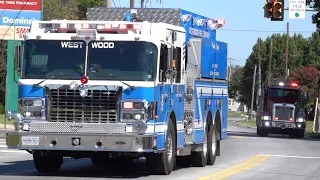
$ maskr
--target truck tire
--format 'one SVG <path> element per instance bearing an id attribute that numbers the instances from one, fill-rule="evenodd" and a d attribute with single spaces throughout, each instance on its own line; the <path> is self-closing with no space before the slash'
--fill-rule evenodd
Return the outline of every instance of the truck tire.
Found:
<path id="1" fill-rule="evenodd" d="M 202 147 L 200 151 L 193 151 L 191 154 L 192 165 L 195 167 L 205 167 L 208 161 L 207 162 L 208 152 L 208 132 L 209 128 L 208 122 L 204 131 L 204 142 Z M 212 135 L 211 136 L 212 138 Z"/>
<path id="2" fill-rule="evenodd" d="M 258 136 L 262 136 L 261 131 L 261 130 L 257 125 L 257 130 L 256 128 L 257 132 L 256 131 L 257 135 Z"/>
<path id="3" fill-rule="evenodd" d="M 268 137 L 268 133 L 267 129 L 266 129 L 262 127 L 258 128 L 260 127 L 257 127 L 257 135 L 263 137 Z"/>
<path id="4" fill-rule="evenodd" d="M 63 157 L 61 156 L 55 156 L 47 154 L 43 154 L 43 153 L 39 151 L 35 151 L 33 154 L 33 156 L 34 164 L 38 172 L 55 172 L 59 171 L 60 168 L 63 163 Z"/>
<path id="5" fill-rule="evenodd" d="M 215 163 L 216 158 L 217 154 L 217 150 L 218 146 L 217 147 L 218 142 L 217 134 L 218 134 L 216 130 L 216 125 L 211 125 L 208 134 L 208 141 L 207 146 L 208 151 L 207 160 L 207 165 L 214 165 Z"/>
<path id="6" fill-rule="evenodd" d="M 106 158 L 100 157 L 91 157 L 91 162 L 95 165 L 102 165 L 107 163 L 107 162 Z"/>
<path id="7" fill-rule="evenodd" d="M 168 121 L 167 125 L 166 142 L 166 152 L 159 153 L 155 154 L 151 154 L 146 157 L 147 168 L 148 168 L 150 174 L 165 175 L 169 175 L 173 170 L 175 164 L 176 154 L 176 133 L 171 118 L 169 118 Z"/>
<path id="8" fill-rule="evenodd" d="M 305 130 L 298 130 L 295 135 L 297 138 L 304 138 L 305 132 Z"/>

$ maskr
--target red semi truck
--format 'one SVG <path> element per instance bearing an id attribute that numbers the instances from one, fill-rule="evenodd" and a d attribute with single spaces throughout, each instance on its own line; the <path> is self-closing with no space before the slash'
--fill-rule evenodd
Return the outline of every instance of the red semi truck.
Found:
<path id="1" fill-rule="evenodd" d="M 302 92 L 298 83 L 290 80 L 284 79 L 278 79 L 273 83 L 269 85 L 264 88 L 262 94 L 259 98 L 259 104 L 257 108 L 256 118 L 257 134 L 259 136 L 268 136 L 269 133 L 284 134 L 288 134 L 292 138 L 296 137 L 299 138 L 303 138 L 304 136 L 306 125 L 306 116 L 304 111 L 301 107 L 302 102 L 307 98 L 307 94 Z"/>

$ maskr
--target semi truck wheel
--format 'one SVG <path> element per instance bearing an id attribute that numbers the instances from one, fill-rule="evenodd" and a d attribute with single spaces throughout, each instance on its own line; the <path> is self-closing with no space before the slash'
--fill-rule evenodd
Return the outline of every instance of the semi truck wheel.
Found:
<path id="1" fill-rule="evenodd" d="M 217 137 L 218 139 L 217 134 L 218 134 L 216 130 L 216 125 L 212 125 L 211 127 L 210 125 L 210 129 L 208 135 L 208 144 L 207 142 L 208 148 L 207 147 L 208 151 L 207 164 L 209 165 L 213 165 L 215 164 L 217 149 L 217 140 L 218 142 Z"/>
<path id="2" fill-rule="evenodd" d="M 36 167 L 37 171 L 42 172 L 55 172 L 59 171 L 60 168 L 63 163 L 63 157 L 61 156 L 55 156 L 47 154 L 45 154 L 39 151 L 35 151 L 33 154 L 33 158 L 35 167 Z"/>
<path id="3" fill-rule="evenodd" d="M 169 175 L 172 171 L 174 167 L 175 163 L 176 155 L 176 135 L 172 120 L 169 117 L 167 125 L 166 142 L 166 152 L 148 155 L 146 159 L 147 163 L 147 167 L 150 173 L 154 174 L 165 175 Z"/>
<path id="4" fill-rule="evenodd" d="M 296 135 L 294 135 L 298 138 L 304 138 L 305 132 L 305 130 L 297 130 Z"/>

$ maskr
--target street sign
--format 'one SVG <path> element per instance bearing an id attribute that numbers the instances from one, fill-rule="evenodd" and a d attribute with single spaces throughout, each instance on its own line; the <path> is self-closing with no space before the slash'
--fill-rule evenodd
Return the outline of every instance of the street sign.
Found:
<path id="1" fill-rule="evenodd" d="M 289 0 L 289 18 L 292 19 L 305 19 L 306 13 L 306 0 Z"/>
<path id="2" fill-rule="evenodd" d="M 42 11 L 41 13 L 42 5 L 42 0 L 0 0 L 0 39 L 9 40 L 23 40 L 25 33 L 28 32 L 32 21 L 41 20 Z"/>

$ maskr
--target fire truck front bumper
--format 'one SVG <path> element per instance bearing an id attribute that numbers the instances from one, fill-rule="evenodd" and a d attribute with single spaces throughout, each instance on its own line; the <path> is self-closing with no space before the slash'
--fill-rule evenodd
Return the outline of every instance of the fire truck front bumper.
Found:
<path id="1" fill-rule="evenodd" d="M 286 130 L 295 130 L 300 129 L 302 130 L 306 128 L 306 124 L 303 122 L 295 122 L 279 121 L 262 121 L 262 127 L 267 128 L 273 129 Z"/>
<path id="2" fill-rule="evenodd" d="M 44 133 L 22 132 L 7 132 L 6 137 L 7 145 L 8 149 L 35 150 L 62 151 L 89 151 L 122 152 L 152 152 L 156 151 L 156 135 L 146 135 L 124 134 L 85 134 L 63 133 Z"/>

